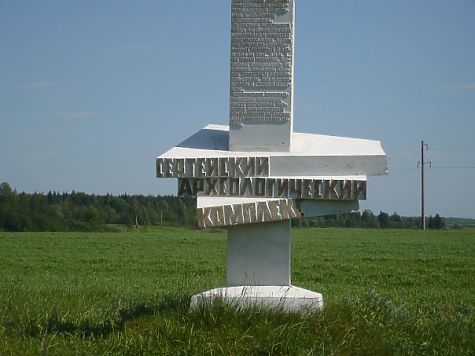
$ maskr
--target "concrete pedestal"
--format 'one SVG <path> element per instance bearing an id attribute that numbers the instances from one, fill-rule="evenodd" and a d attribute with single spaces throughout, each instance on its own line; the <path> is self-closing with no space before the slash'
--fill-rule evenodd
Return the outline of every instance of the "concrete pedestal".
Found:
<path id="1" fill-rule="evenodd" d="M 254 307 L 261 307 L 281 309 L 287 311 L 315 310 L 323 308 L 323 299 L 321 294 L 317 293 L 293 286 L 240 286 L 238 287 L 231 287 L 214 289 L 194 296 L 192 297 L 190 308 L 195 308 L 203 304 L 211 303 L 217 299 L 239 308 Z"/>
<path id="2" fill-rule="evenodd" d="M 281 221 L 265 223 L 235 226 L 228 229 L 228 242 L 227 287 L 215 289 L 193 296 L 191 302 L 191 309 L 203 303 L 210 303 L 215 299 L 219 299 L 226 303 L 242 308 L 256 306 L 275 308 L 292 311 L 304 309 L 319 309 L 323 307 L 323 299 L 321 294 L 313 292 L 297 287 L 291 286 L 290 267 L 290 221 Z"/>
<path id="3" fill-rule="evenodd" d="M 227 283 L 228 287 L 253 285 L 254 286 L 287 286 L 291 284 L 290 273 L 290 221 L 267 222 L 266 223 L 245 225 L 228 228 Z"/>

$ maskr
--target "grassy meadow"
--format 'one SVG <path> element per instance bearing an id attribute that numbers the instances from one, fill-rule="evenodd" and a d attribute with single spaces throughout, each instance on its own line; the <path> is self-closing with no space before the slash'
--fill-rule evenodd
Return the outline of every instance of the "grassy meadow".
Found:
<path id="1" fill-rule="evenodd" d="M 291 355 L 332 354 L 341 355 L 424 354 L 475 355 L 475 230 L 415 231 L 403 230 L 325 229 L 294 229 L 292 247 L 292 276 L 294 285 L 323 293 L 325 308 L 322 312 L 286 313 L 256 308 L 242 311 L 217 303 L 190 312 L 188 306 L 191 295 L 225 284 L 226 232 L 195 231 L 178 228 L 163 228 L 146 232 L 98 233 L 0 233 L 0 355 L 143 354 L 214 354 L 247 355 L 280 354 Z"/>

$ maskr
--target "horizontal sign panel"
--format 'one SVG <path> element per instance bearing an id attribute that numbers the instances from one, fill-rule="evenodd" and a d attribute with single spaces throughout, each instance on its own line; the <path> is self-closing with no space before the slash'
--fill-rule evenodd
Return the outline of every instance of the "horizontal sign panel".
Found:
<path id="1" fill-rule="evenodd" d="M 292 146 L 290 152 L 282 152 L 274 151 L 261 152 L 257 149 L 251 152 L 229 151 L 229 130 L 228 126 L 209 125 L 196 133 L 175 147 L 164 153 L 158 158 L 176 159 L 180 158 L 189 159 L 224 157 L 269 157 L 269 176 L 297 177 L 308 176 L 340 176 L 357 175 L 370 176 L 387 174 L 387 160 L 379 141 L 311 134 L 293 133 L 292 138 Z M 167 172 L 163 170 L 158 172 L 159 177 Z"/>

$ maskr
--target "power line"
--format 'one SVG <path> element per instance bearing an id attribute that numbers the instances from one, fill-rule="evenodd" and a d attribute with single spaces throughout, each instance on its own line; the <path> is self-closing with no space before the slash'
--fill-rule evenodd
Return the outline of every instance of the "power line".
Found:
<path id="1" fill-rule="evenodd" d="M 475 152 L 475 149 L 434 149 L 436 150 L 432 149 L 429 151 L 434 152 Z"/>
<path id="2" fill-rule="evenodd" d="M 439 169 L 475 169 L 475 166 L 433 166 L 430 168 Z"/>
<path id="3" fill-rule="evenodd" d="M 424 175 L 425 165 L 429 165 L 431 168 L 432 164 L 430 161 L 425 162 L 424 150 L 428 150 L 429 147 L 427 143 L 426 145 L 422 139 L 421 144 L 421 160 L 418 162 L 418 166 L 420 166 L 421 172 L 421 228 L 422 230 L 426 230 L 425 216 L 425 202 Z"/>

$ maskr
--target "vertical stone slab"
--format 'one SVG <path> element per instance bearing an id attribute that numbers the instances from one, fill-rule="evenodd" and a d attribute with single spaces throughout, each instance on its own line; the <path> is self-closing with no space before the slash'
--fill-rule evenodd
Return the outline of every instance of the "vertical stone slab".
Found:
<path id="1" fill-rule="evenodd" d="M 249 225 L 245 225 L 233 227 L 228 229 L 228 251 L 227 282 L 229 287 L 240 286 L 288 286 L 291 284 L 290 275 L 290 221 L 283 221 Z"/>
<path id="2" fill-rule="evenodd" d="M 232 0 L 231 72 L 230 99 L 230 151 L 289 151 L 293 126 L 293 109 L 294 33 L 295 5 L 294 0 Z"/>

